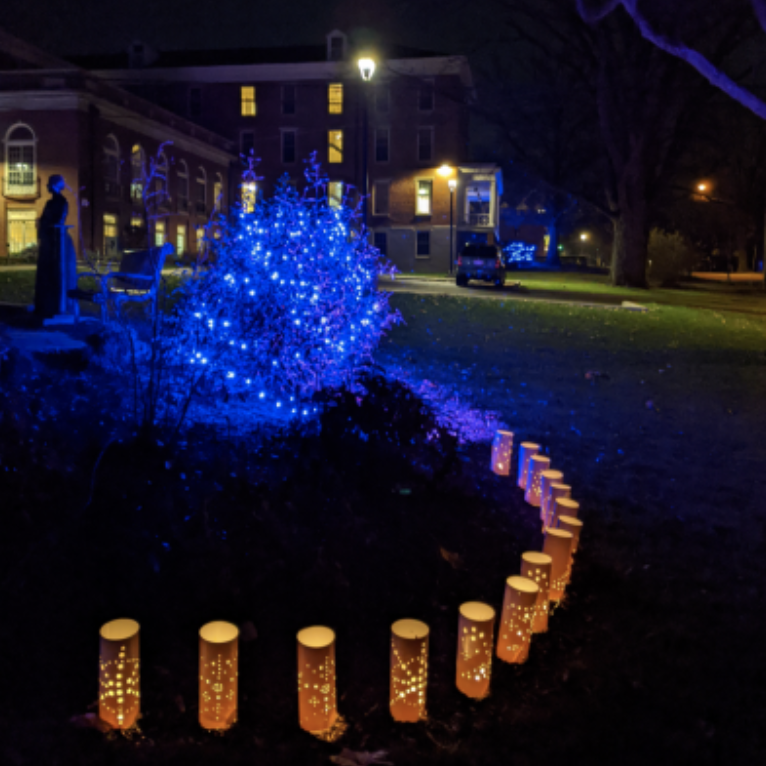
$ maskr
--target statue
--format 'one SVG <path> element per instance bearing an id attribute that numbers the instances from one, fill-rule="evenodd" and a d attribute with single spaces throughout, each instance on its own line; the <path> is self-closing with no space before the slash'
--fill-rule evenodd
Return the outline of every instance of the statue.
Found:
<path id="1" fill-rule="evenodd" d="M 38 225 L 38 260 L 35 284 L 35 312 L 38 317 L 44 320 L 66 312 L 68 303 L 65 292 L 76 287 L 76 257 L 73 243 L 66 229 L 66 221 L 68 213 L 68 204 L 62 193 L 65 186 L 65 179 L 60 175 L 51 175 L 48 181 L 47 188 L 52 196 L 46 204 Z"/>

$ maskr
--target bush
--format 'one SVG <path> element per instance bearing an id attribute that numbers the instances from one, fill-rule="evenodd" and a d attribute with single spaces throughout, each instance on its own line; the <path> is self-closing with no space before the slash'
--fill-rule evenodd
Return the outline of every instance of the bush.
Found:
<path id="1" fill-rule="evenodd" d="M 651 230 L 648 246 L 649 276 L 660 282 L 662 286 L 676 286 L 680 277 L 688 273 L 693 268 L 694 255 L 693 251 L 683 236 L 677 232 L 665 232 L 656 228 Z"/>
<path id="2" fill-rule="evenodd" d="M 230 395 L 255 396 L 296 413 L 298 402 L 327 387 L 354 386 L 385 330 L 400 318 L 388 308 L 388 295 L 377 291 L 377 277 L 381 270 L 393 270 L 358 230 L 358 214 L 345 198 L 339 207 L 330 206 L 326 191 L 328 181 L 312 163 L 306 174 L 309 184 L 302 196 L 286 181 L 280 183 L 273 199 L 259 201 L 252 212 L 241 209 L 232 223 L 221 218 L 210 227 L 203 249 L 207 260 L 183 286 L 174 317 L 181 340 L 177 347 L 180 362 L 198 371 L 199 384 Z"/>

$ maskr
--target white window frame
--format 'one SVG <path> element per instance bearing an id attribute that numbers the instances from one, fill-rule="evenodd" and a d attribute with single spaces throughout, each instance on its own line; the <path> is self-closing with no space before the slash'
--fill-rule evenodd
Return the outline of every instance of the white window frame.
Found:
<path id="1" fill-rule="evenodd" d="M 426 260 L 432 258 L 432 231 L 428 230 L 416 229 L 415 232 L 415 258 L 419 260 Z M 429 254 L 418 254 L 418 234 L 427 234 L 429 238 Z"/>
<path id="2" fill-rule="evenodd" d="M 418 216 L 428 217 L 433 216 L 434 198 L 434 179 L 431 177 L 422 176 L 415 179 L 415 194 L 416 200 L 415 211 L 415 215 Z M 426 213 L 419 210 L 418 202 L 420 198 L 419 191 L 420 182 L 429 182 L 431 189 L 429 197 L 429 211 Z"/>
<path id="3" fill-rule="evenodd" d="M 37 233 L 37 214 L 35 209 L 23 208 L 7 208 L 6 213 L 7 238 L 9 254 L 20 253 L 29 247 L 38 244 Z M 17 248 L 11 237 L 11 230 L 14 223 L 21 223 L 24 236 L 22 245 Z M 33 240 L 27 241 L 26 233 L 31 233 Z"/>
<path id="4" fill-rule="evenodd" d="M 36 196 L 38 192 L 37 173 L 37 138 L 35 132 L 28 124 L 19 122 L 11 126 L 5 134 L 5 194 L 9 196 Z M 16 148 L 31 148 L 32 159 L 31 166 L 31 182 L 23 184 L 11 184 L 10 151 Z M 28 131 L 32 138 L 14 139 L 13 133 L 21 129 Z"/>
<path id="5" fill-rule="evenodd" d="M 339 165 L 343 164 L 345 157 L 345 131 L 341 128 L 335 128 L 327 130 L 327 157 L 328 164 Z M 335 134 L 340 133 L 340 160 L 331 160 L 331 148 L 335 145 L 331 143 L 331 134 Z"/>
<path id="6" fill-rule="evenodd" d="M 154 221 L 153 231 L 154 247 L 162 247 L 166 241 L 167 230 L 166 219 L 159 219 Z"/>
<path id="7" fill-rule="evenodd" d="M 330 208 L 338 208 L 342 207 L 343 203 L 345 188 L 344 182 L 339 180 L 328 181 L 327 190 L 327 201 Z M 333 194 L 333 191 L 338 191 L 339 186 L 340 195 L 336 194 Z"/>
<path id="8" fill-rule="evenodd" d="M 180 257 L 187 251 L 188 239 L 188 233 L 187 224 L 179 222 L 176 227 L 176 255 Z"/>

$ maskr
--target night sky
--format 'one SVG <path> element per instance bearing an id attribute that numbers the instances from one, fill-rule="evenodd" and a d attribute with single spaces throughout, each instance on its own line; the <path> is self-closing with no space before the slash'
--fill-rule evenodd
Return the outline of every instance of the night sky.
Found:
<path id="1" fill-rule="evenodd" d="M 205 3 L 192 0 L 24 0 L 1 0 L 0 5 L 0 25 L 13 34 L 59 55 L 114 52 L 124 50 L 132 41 L 138 39 L 160 50 L 233 48 L 306 44 L 322 44 L 326 33 L 337 27 L 362 39 L 379 37 L 390 42 L 433 50 L 454 48 L 456 41 L 445 40 L 442 29 L 437 37 L 434 26 L 417 22 L 427 3 L 402 0 L 328 0 L 220 0 Z"/>

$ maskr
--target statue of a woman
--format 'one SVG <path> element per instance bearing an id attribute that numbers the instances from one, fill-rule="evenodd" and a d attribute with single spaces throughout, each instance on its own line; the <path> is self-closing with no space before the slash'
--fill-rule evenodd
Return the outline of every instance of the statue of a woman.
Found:
<path id="1" fill-rule="evenodd" d="M 62 193 L 65 186 L 64 178 L 59 175 L 51 175 L 48 181 L 47 187 L 52 196 L 46 204 L 38 225 L 38 260 L 35 285 L 35 313 L 42 319 L 50 318 L 64 311 L 67 304 L 65 298 L 66 290 L 76 288 L 76 257 L 73 242 L 64 228 L 68 213 L 68 204 Z"/>

